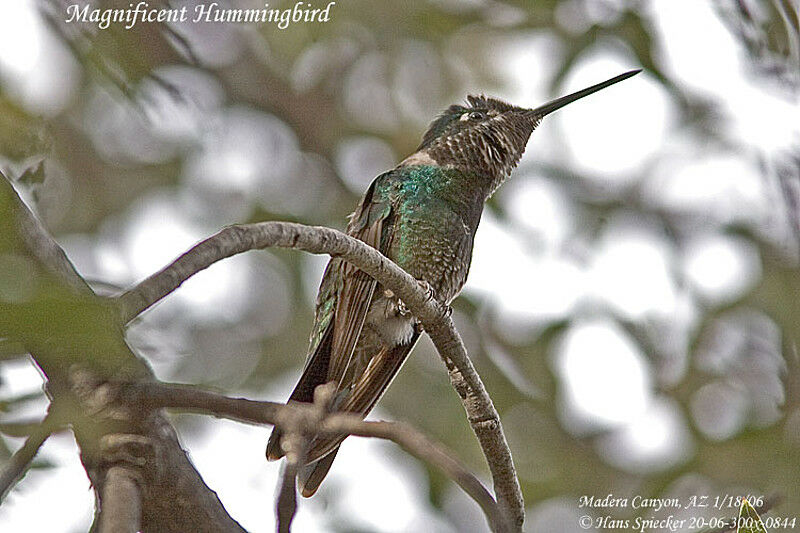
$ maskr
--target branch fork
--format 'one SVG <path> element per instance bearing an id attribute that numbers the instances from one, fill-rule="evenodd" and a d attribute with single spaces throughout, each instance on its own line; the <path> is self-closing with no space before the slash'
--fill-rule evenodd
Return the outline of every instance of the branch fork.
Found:
<path id="1" fill-rule="evenodd" d="M 191 388 L 158 384 L 149 368 L 128 348 L 108 313 L 115 311 L 124 325 L 201 270 L 222 259 L 249 250 L 276 246 L 341 257 L 374 278 L 403 301 L 428 333 L 444 361 L 489 464 L 498 501 L 449 452 L 406 423 L 368 422 L 347 413 L 327 413 L 314 432 L 325 434 L 344 434 L 391 439 L 417 458 L 440 468 L 479 503 L 494 531 L 520 531 L 524 515 L 522 497 L 511 457 L 496 410 L 470 360 L 450 317 L 450 309 L 440 304 L 412 277 L 368 245 L 333 229 L 278 222 L 231 226 L 195 246 L 170 265 L 117 298 L 107 299 L 96 296 L 4 177 L 0 181 L 0 201 L 8 201 L 10 216 L 4 219 L 5 230 L 20 237 L 10 249 L 23 254 L 53 277 L 42 277 L 64 302 L 88 310 L 74 319 L 70 330 L 41 338 L 42 327 L 22 321 L 14 332 L 48 378 L 48 393 L 57 405 L 71 406 L 65 418 L 73 430 L 88 474 L 97 491 L 99 511 L 93 531 L 121 531 L 156 530 L 175 533 L 186 530 L 243 531 L 193 468 L 161 408 L 174 408 L 261 424 L 274 424 L 281 410 L 301 407 L 229 398 Z M 0 488 L 5 494 L 26 470 L 42 442 L 59 426 L 48 417 L 12 459 L 12 464 L 0 474 Z M 75 347 L 70 332 L 94 331 L 108 322 L 108 334 L 93 342 L 87 336 Z M 302 450 L 294 450 L 291 468 L 302 463 Z M 285 478 L 289 489 L 294 488 L 291 474 Z M 167 485 L 150 475 L 172 480 Z M 138 437 L 152 439 L 151 445 Z"/>
<path id="2" fill-rule="evenodd" d="M 193 247 L 165 268 L 116 298 L 123 323 L 128 322 L 178 287 L 191 276 L 220 260 L 246 251 L 271 247 L 293 248 L 316 254 L 326 254 L 344 259 L 380 282 L 384 288 L 393 292 L 418 319 L 436 347 L 448 369 L 451 382 L 461 398 L 468 419 L 485 455 L 491 472 L 498 503 L 513 523 L 515 530 L 520 531 L 524 520 L 524 502 L 510 450 L 503 431 L 499 416 L 479 376 L 471 363 L 462 340 L 450 316 L 451 309 L 437 301 L 418 281 L 376 250 L 363 242 L 334 229 L 284 222 L 263 222 L 254 224 L 229 226 Z"/>

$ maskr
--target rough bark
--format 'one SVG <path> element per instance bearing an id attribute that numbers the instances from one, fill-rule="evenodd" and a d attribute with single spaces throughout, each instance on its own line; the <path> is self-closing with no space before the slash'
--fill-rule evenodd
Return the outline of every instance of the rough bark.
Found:
<path id="1" fill-rule="evenodd" d="M 135 356 L 125 342 L 115 305 L 95 295 L 76 271 L 65 255 L 22 201 L 3 175 L 0 179 L 0 253 L 13 255 L 28 266 L 25 283 L 32 288 L 19 302 L 0 302 L 0 335 L 22 342 L 47 379 L 47 391 L 52 401 L 63 406 L 62 414 L 73 429 L 84 466 L 98 496 L 98 507 L 102 508 L 109 469 L 118 464 L 108 458 L 108 448 L 102 445 L 102 438 L 114 435 L 134 436 L 147 443 L 148 460 L 137 465 L 141 498 L 141 530 L 147 532 L 172 532 L 197 531 L 236 532 L 245 531 L 227 513 L 216 495 L 203 481 L 180 446 L 174 429 L 160 410 L 153 411 L 142 417 L 137 413 L 110 407 L 103 396 L 102 381 L 112 379 L 151 380 L 152 373 L 144 361 Z"/>

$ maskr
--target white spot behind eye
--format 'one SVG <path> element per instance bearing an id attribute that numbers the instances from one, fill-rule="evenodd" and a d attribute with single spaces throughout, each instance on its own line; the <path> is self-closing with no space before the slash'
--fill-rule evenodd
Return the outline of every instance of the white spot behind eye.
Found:
<path id="1" fill-rule="evenodd" d="M 469 119 L 470 115 L 470 113 L 464 112 L 459 119 L 461 121 L 466 121 Z"/>

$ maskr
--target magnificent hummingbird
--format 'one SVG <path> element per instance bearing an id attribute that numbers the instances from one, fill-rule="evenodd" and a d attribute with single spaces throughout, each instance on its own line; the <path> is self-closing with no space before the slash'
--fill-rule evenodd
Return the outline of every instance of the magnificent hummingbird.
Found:
<path id="1" fill-rule="evenodd" d="M 518 164 L 531 134 L 545 116 L 568 104 L 641 72 L 634 70 L 532 109 L 517 107 L 497 99 L 483 96 L 467 96 L 466 105 L 452 105 L 431 123 L 417 150 L 393 169 L 378 176 L 367 189 L 348 223 L 347 233 L 377 249 L 421 282 L 438 301 L 447 306 L 458 295 L 466 280 L 470 266 L 474 238 L 485 202 Z M 349 412 L 365 417 L 378 401 L 406 359 L 422 332 L 420 324 L 393 293 L 364 273 L 338 257 L 330 259 L 319 288 L 309 350 L 303 373 L 289 400 L 312 403 L 315 387 L 332 381 L 337 385 L 330 410 Z M 316 436 L 309 445 L 305 464 L 297 475 L 303 496 L 312 496 L 328 472 L 344 436 Z M 280 430 L 275 427 L 267 445 L 267 457 L 273 461 L 283 456 Z"/>

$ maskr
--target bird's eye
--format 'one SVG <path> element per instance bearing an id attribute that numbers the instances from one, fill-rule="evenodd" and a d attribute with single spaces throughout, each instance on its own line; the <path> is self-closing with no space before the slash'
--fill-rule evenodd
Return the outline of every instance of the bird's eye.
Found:
<path id="1" fill-rule="evenodd" d="M 469 114 L 469 118 L 475 120 L 480 120 L 485 118 L 485 114 L 483 112 L 477 111 L 473 111 Z"/>

